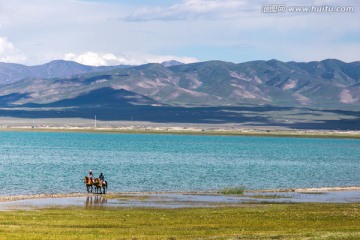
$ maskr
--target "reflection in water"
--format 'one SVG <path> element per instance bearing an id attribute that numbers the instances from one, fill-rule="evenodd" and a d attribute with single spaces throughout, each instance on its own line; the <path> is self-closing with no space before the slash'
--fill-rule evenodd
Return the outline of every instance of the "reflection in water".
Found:
<path id="1" fill-rule="evenodd" d="M 107 203 L 107 199 L 102 197 L 103 196 L 88 196 L 86 199 L 86 201 L 85 206 L 88 207 L 99 206 L 103 205 Z"/>
<path id="2" fill-rule="evenodd" d="M 81 197 L 70 197 L 44 198 L 35 198 L 20 200 L 16 200 L 5 202 L 0 202 L 0 211 L 5 209 L 23 209 L 48 207 L 69 206 L 82 206 L 90 209 L 96 207 L 146 207 L 169 208 L 200 207 L 210 207 L 241 204 L 244 203 L 262 203 L 264 202 L 273 203 L 343 203 L 360 202 L 360 190 L 352 191 L 334 191 L 312 192 L 269 192 L 265 193 L 257 192 L 251 192 L 238 196 L 233 195 L 199 194 L 166 193 L 160 194 L 135 194 L 117 195 L 115 194 L 113 198 L 107 199 L 99 195 L 93 195 Z"/>

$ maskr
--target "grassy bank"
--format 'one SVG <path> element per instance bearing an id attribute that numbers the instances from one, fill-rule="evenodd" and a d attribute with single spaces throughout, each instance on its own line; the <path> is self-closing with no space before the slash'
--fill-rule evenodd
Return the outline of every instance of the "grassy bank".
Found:
<path id="1" fill-rule="evenodd" d="M 244 194 L 245 190 L 245 187 L 243 186 L 240 186 L 236 187 L 228 187 L 221 190 L 220 193 L 226 195 L 240 195 Z"/>
<path id="2" fill-rule="evenodd" d="M 89 209 L 79 208 L 61 208 L 20 211 L 6 211 L 0 212 L 0 239 L 195 239 L 199 238 L 230 239 L 313 239 L 321 238 L 334 239 L 360 239 L 360 203 L 353 204 L 263 204 L 221 208 L 179 209 L 173 210 L 169 209 L 93 208 Z"/>

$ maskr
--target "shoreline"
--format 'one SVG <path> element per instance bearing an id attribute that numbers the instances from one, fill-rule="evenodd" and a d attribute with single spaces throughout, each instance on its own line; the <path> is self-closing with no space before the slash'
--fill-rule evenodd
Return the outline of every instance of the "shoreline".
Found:
<path id="1" fill-rule="evenodd" d="M 360 186 L 353 186 L 347 187 L 340 186 L 336 187 L 328 187 L 310 188 L 298 188 L 280 189 L 261 190 L 251 190 L 247 192 L 265 192 L 263 193 L 270 192 L 268 193 L 275 192 L 295 192 L 299 193 L 314 192 L 314 193 L 319 192 L 328 192 L 347 191 L 360 191 Z"/>
<path id="2" fill-rule="evenodd" d="M 87 197 L 100 196 L 110 196 L 108 197 L 117 196 L 125 196 L 129 195 L 136 196 L 149 196 L 172 195 L 182 195 L 217 196 L 243 196 L 241 195 L 228 195 L 219 193 L 219 191 L 195 191 L 193 192 L 110 192 L 106 194 L 84 193 L 66 193 L 44 194 L 40 194 L 22 195 L 24 194 L 16 195 L 8 195 L 0 196 L 0 203 L 7 202 L 36 199 L 67 198 Z M 275 193 L 297 193 L 301 194 L 314 193 L 335 192 L 339 192 L 360 191 L 360 186 L 352 186 L 350 187 L 328 187 L 312 188 L 280 189 L 258 190 L 246 190 L 245 193 L 256 194 L 260 194 L 264 193 L 268 194 Z"/>
<path id="3" fill-rule="evenodd" d="M 182 135 L 227 136 L 250 136 L 273 137 L 325 138 L 341 138 L 360 139 L 360 131 L 348 130 L 349 131 L 337 130 L 313 130 L 291 129 L 261 128 L 263 129 L 255 128 L 220 126 L 212 127 L 206 126 L 202 127 L 196 126 L 159 126 L 135 126 L 113 127 L 66 127 L 68 126 L 60 127 L 44 127 L 22 126 L 17 126 L 15 127 L 0 127 L 0 132 L 53 132 L 76 133 L 98 133 L 121 134 L 171 134 Z"/>

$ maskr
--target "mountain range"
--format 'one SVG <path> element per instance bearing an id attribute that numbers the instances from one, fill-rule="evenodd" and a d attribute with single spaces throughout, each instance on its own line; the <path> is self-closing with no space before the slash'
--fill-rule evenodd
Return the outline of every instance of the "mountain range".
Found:
<path id="1" fill-rule="evenodd" d="M 11 83 L 27 78 L 46 78 L 67 77 L 72 75 L 85 73 L 92 72 L 96 72 L 110 70 L 116 68 L 123 67 L 127 66 L 99 66 L 101 67 L 89 66 L 83 65 L 75 62 L 69 61 L 59 60 L 55 60 L 48 63 L 41 65 L 31 66 L 27 66 L 19 64 L 7 63 L 0 62 L 0 84 L 7 84 Z"/>
<path id="2" fill-rule="evenodd" d="M 83 65 L 73 62 L 58 60 L 42 65 L 30 67 L 18 64 L 0 63 L 0 114 L 33 117 L 41 117 L 40 112 L 52 115 L 52 111 L 43 109 L 57 108 L 56 113 L 60 108 L 65 117 L 85 116 L 95 109 L 103 114 L 103 118 L 109 120 L 136 120 L 162 122 L 185 122 L 210 119 L 210 123 L 238 121 L 246 116 L 243 111 L 258 112 L 283 109 L 308 109 L 304 115 L 318 111 L 335 111 L 335 115 L 342 111 L 348 122 L 346 126 L 360 125 L 357 121 L 360 108 L 360 61 L 347 63 L 334 59 L 328 59 L 323 61 L 303 62 L 282 62 L 277 60 L 263 61 L 254 61 L 236 64 L 222 61 L 212 61 L 184 64 L 174 61 L 165 62 L 161 64 L 148 64 L 137 66 L 124 66 L 96 67 Z M 269 119 L 260 119 L 258 115 L 249 122 L 270 121 Z M 270 114 L 272 119 L 277 117 Z M 323 119 L 331 121 L 337 119 Z"/>

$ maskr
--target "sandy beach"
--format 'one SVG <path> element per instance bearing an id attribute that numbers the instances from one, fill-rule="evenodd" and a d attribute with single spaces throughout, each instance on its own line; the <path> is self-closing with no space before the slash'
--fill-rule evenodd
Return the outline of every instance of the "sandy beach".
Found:
<path id="1" fill-rule="evenodd" d="M 28 126 L 0 127 L 0 131 L 43 132 L 73 132 L 96 133 L 130 134 L 170 134 L 193 135 L 215 135 L 238 136 L 258 136 L 281 137 L 294 137 L 317 138 L 352 138 L 356 139 L 360 138 L 360 131 L 350 131 L 328 130 L 299 130 L 264 128 L 247 128 L 241 127 L 213 126 L 180 126 L 176 127 L 156 126 L 134 126 L 112 127 L 71 127 L 67 126 L 61 127 L 39 126 L 39 127 Z"/>
<path id="2" fill-rule="evenodd" d="M 246 136 L 268 136 L 291 137 L 309 137 L 332 138 L 360 138 L 360 130 L 327 130 L 305 129 L 294 129 L 278 126 L 260 126 L 237 123 L 205 124 L 201 123 L 159 123 L 143 121 L 97 121 L 96 128 L 93 120 L 89 119 L 74 118 L 70 119 L 57 118 L 51 119 L 44 118 L 38 119 L 26 119 L 7 117 L 0 117 L 0 131 L 23 131 L 46 132 L 77 132 L 104 133 L 159 134 L 179 134 L 202 135 L 223 135 Z"/>

